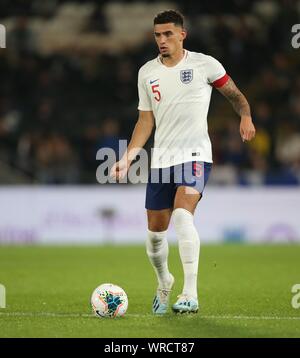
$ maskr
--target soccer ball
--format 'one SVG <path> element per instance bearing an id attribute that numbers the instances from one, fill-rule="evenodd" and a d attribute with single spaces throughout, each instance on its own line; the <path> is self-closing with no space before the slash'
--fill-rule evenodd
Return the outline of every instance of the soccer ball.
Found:
<path id="1" fill-rule="evenodd" d="M 97 287 L 92 294 L 91 299 L 91 304 L 94 312 L 96 316 L 101 317 L 110 317 L 112 318 L 120 316 L 124 316 L 127 310 L 128 304 L 128 298 L 124 290 L 120 287 L 116 285 L 110 283 L 106 283 Z"/>

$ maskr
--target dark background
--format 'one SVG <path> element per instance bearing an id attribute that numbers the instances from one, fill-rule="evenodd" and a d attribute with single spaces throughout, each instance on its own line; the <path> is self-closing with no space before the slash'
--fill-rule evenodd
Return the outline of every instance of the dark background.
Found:
<path id="1" fill-rule="evenodd" d="M 96 183 L 96 151 L 102 147 L 110 147 L 117 150 L 119 138 L 129 140 L 138 114 L 137 73 L 140 66 L 158 55 L 152 32 L 152 16 L 147 9 L 165 8 L 163 2 L 104 1 L 61 1 L 57 0 L 33 1 L 0 0 L 0 23 L 5 25 L 7 31 L 6 48 L 0 50 L 0 184 L 28 183 L 59 184 Z M 249 100 L 257 133 L 255 141 L 243 145 L 239 135 L 239 121 L 228 102 L 214 90 L 208 119 L 215 164 L 210 185 L 300 185 L 300 50 L 292 47 L 292 26 L 300 21 L 300 1 L 195 1 L 187 0 L 183 2 L 172 1 L 173 6 L 185 15 L 188 34 L 185 46 L 188 50 L 210 54 L 220 61 Z M 117 31 L 116 22 L 129 32 Z M 119 7 L 119 13 L 109 9 Z M 146 148 L 152 147 L 150 140 Z"/>

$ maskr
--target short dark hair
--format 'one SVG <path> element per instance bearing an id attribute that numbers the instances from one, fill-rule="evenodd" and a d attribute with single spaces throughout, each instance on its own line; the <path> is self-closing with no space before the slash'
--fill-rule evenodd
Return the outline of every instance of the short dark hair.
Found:
<path id="1" fill-rule="evenodd" d="M 175 10 L 166 10 L 164 11 L 159 13 L 155 16 L 154 21 L 154 25 L 159 24 L 173 23 L 177 26 L 185 27 L 184 26 L 184 17 L 179 11 Z"/>

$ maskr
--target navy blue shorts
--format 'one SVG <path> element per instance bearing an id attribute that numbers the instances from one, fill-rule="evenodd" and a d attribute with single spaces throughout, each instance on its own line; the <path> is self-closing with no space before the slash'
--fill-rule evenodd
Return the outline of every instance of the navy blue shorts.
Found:
<path id="1" fill-rule="evenodd" d="M 205 186 L 208 180 L 212 167 L 212 163 L 197 161 L 192 161 L 165 168 L 151 168 L 146 191 L 146 199 L 145 208 L 151 210 L 160 210 L 169 208 L 173 208 L 176 191 L 179 186 L 187 186 L 192 187 L 198 191 L 202 195 Z"/>

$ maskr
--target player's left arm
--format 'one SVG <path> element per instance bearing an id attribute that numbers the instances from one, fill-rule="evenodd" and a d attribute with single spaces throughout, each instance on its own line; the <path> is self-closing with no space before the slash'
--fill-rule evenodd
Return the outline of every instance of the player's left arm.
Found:
<path id="1" fill-rule="evenodd" d="M 237 87 L 234 82 L 230 77 L 227 82 L 222 86 L 217 88 L 219 92 L 223 95 L 229 100 L 233 107 L 235 111 L 241 118 L 240 125 L 240 134 L 243 141 L 248 141 L 252 140 L 255 136 L 255 128 L 252 120 L 250 108 L 249 104 L 246 98 L 243 94 Z"/>

